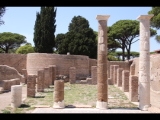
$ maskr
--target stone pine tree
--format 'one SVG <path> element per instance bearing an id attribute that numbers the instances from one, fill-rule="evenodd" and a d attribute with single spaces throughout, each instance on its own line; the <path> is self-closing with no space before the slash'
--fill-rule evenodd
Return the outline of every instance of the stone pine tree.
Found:
<path id="1" fill-rule="evenodd" d="M 130 56 L 131 45 L 140 39 L 136 39 L 139 37 L 139 22 L 135 20 L 120 20 L 118 21 L 112 25 L 109 32 L 108 33 L 108 38 L 111 39 L 116 40 L 121 46 L 123 56 L 122 57 L 123 62 L 125 59 L 125 49 L 127 53 L 127 60 L 129 60 L 131 55 Z M 151 36 L 151 37 L 156 35 L 157 34 L 156 30 L 154 30 L 150 28 Z"/>
<path id="2" fill-rule="evenodd" d="M 53 53 L 53 49 L 55 46 L 55 36 L 54 34 L 56 30 L 56 24 L 55 26 L 56 19 L 55 21 L 56 15 L 56 11 L 58 10 L 53 7 L 41 7 L 40 13 L 37 13 L 37 17 L 35 22 L 34 33 L 34 39 L 33 39 L 35 46 L 35 51 L 41 53 Z"/>

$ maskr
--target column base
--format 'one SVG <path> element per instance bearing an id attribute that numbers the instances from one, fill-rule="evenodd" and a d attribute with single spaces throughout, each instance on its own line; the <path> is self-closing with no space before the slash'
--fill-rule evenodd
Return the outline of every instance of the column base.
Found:
<path id="1" fill-rule="evenodd" d="M 152 105 L 148 105 L 140 106 L 139 104 L 139 109 L 143 111 L 148 111 L 148 108 Z"/>
<path id="2" fill-rule="evenodd" d="M 62 102 L 54 102 L 53 107 L 53 108 L 60 109 L 65 108 L 64 101 L 60 101 Z"/>
<path id="3" fill-rule="evenodd" d="M 103 109 L 101 110 L 107 109 L 107 102 L 97 101 L 96 104 L 96 108 L 99 109 Z"/>

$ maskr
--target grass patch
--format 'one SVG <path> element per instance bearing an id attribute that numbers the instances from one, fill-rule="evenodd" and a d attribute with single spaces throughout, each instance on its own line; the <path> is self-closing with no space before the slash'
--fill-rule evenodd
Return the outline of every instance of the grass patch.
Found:
<path id="1" fill-rule="evenodd" d="M 70 107 L 74 107 L 77 105 L 89 105 L 94 108 L 96 107 L 97 95 L 97 90 L 96 85 L 78 84 L 70 84 L 68 81 L 66 84 L 65 82 L 64 95 L 64 102 L 66 106 Z M 44 105 L 52 107 L 53 106 L 54 98 L 54 87 L 49 87 L 51 88 L 45 89 L 45 92 L 40 92 L 35 94 L 37 95 L 33 98 L 31 97 L 26 98 L 22 105 L 18 108 L 14 109 L 10 107 L 11 106 L 4 108 L 6 109 L 1 112 L 6 113 L 28 113 L 34 110 L 35 108 L 34 106 L 40 105 Z M 108 108 L 113 108 L 111 109 L 118 108 L 124 108 L 128 109 L 128 108 L 132 109 L 136 109 L 137 107 L 138 106 L 130 102 L 124 93 L 118 88 L 113 85 L 108 85 Z"/>

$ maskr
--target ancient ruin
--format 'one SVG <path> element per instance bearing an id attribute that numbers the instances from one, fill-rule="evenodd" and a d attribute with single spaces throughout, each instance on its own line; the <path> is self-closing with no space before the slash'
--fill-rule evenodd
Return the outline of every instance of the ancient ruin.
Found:
<path id="1" fill-rule="evenodd" d="M 153 54 L 149 54 L 150 48 L 149 50 L 150 42 L 149 44 L 150 32 L 150 20 L 154 15 L 142 15 L 137 18 L 140 22 L 140 58 L 135 58 L 130 61 L 107 61 L 106 57 L 107 55 L 107 36 L 106 32 L 108 16 L 98 15 L 97 18 L 99 24 L 98 37 L 98 59 L 92 59 L 87 56 L 79 55 L 72 55 L 68 53 L 65 55 L 56 54 L 38 53 L 30 53 L 26 55 L 18 54 L 0 54 L 0 93 L 11 91 L 12 95 L 11 99 L 12 107 L 16 107 L 20 106 L 21 102 L 21 83 L 26 84 L 27 86 L 27 97 L 35 97 L 37 92 L 44 92 L 44 88 L 50 88 L 51 85 L 54 85 L 54 89 L 53 96 L 54 94 L 53 108 L 65 108 L 64 101 L 64 83 L 68 82 L 71 84 L 86 84 L 95 85 L 97 88 L 97 95 L 96 108 L 101 109 L 107 109 L 108 99 L 108 85 L 113 85 L 120 88 L 124 92 L 129 94 L 128 99 L 132 102 L 138 102 L 140 110 L 147 110 L 151 106 L 160 107 L 160 73 L 160 62 L 159 64 L 160 55 L 159 53 Z"/>

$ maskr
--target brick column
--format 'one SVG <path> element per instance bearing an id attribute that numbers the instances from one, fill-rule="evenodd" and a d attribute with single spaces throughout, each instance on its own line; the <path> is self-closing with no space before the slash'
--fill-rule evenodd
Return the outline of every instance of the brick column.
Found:
<path id="1" fill-rule="evenodd" d="M 140 22 L 140 48 L 139 65 L 139 108 L 142 110 L 148 110 L 148 107 L 150 107 L 150 19 L 154 16 L 152 15 L 141 15 L 137 18 Z"/>
<path id="2" fill-rule="evenodd" d="M 134 75 L 135 76 L 131 75 L 133 76 L 130 76 L 129 87 L 129 100 L 132 102 L 138 102 L 138 77 Z"/>
<path id="3" fill-rule="evenodd" d="M 119 65 L 112 65 L 114 66 L 113 69 L 113 82 L 115 86 L 117 83 L 117 70 L 119 67 Z"/>
<path id="4" fill-rule="evenodd" d="M 98 47 L 97 54 L 98 52 L 97 63 L 97 86 L 98 90 L 97 99 L 96 108 L 101 109 L 107 109 L 108 95 L 108 90 L 107 73 L 107 21 L 110 16 L 108 15 L 97 15 L 96 19 L 97 19 L 99 24 L 98 29 Z"/>
<path id="5" fill-rule="evenodd" d="M 114 78 L 114 65 L 110 65 L 110 84 L 113 85 L 114 85 L 113 76 Z"/>
<path id="6" fill-rule="evenodd" d="M 129 92 L 129 71 L 127 70 L 123 70 L 122 73 L 122 88 L 123 92 Z"/>
<path id="7" fill-rule="evenodd" d="M 56 78 L 56 65 L 49 65 L 49 66 L 51 70 L 51 83 L 49 84 L 54 85 L 54 82 Z"/>
<path id="8" fill-rule="evenodd" d="M 117 85 L 118 87 L 122 87 L 122 74 L 123 68 L 118 68 L 117 71 Z"/>
<path id="9" fill-rule="evenodd" d="M 50 68 L 46 67 L 44 69 L 44 88 L 49 88 L 49 84 L 50 74 L 49 69 Z"/>
<path id="10" fill-rule="evenodd" d="M 97 66 L 91 66 L 91 75 L 92 81 L 92 85 L 97 85 Z"/>
<path id="11" fill-rule="evenodd" d="M 36 75 L 28 75 L 27 80 L 27 97 L 35 97 L 36 91 L 36 86 L 35 88 L 36 84 Z"/>
<path id="12" fill-rule="evenodd" d="M 70 67 L 69 70 L 69 78 L 70 84 L 72 84 L 76 83 L 76 68 L 74 67 Z"/>
<path id="13" fill-rule="evenodd" d="M 38 73 L 37 82 L 37 92 L 44 92 L 44 71 L 45 70 L 42 69 L 38 70 L 38 71 L 37 75 Z"/>

